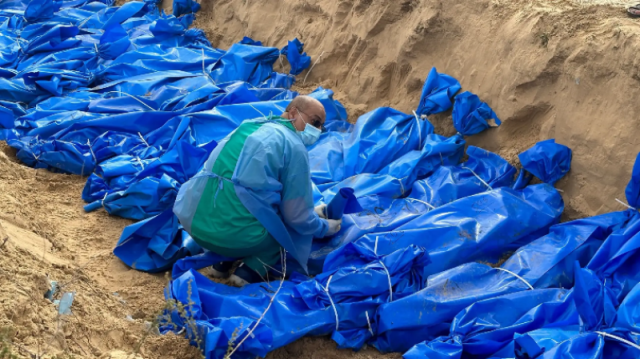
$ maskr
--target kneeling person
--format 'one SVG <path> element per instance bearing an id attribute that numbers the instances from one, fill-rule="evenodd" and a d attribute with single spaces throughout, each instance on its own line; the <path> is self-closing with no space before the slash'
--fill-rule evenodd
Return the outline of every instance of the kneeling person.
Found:
<path id="1" fill-rule="evenodd" d="M 319 101 L 307 96 L 299 96 L 293 100 L 281 116 L 245 121 L 233 132 L 219 143 L 204 166 L 204 170 L 181 188 L 174 210 L 183 225 L 199 245 L 215 253 L 228 257 L 242 259 L 242 262 L 230 279 L 233 284 L 242 285 L 263 281 L 267 268 L 280 262 L 282 247 L 300 263 L 305 270 L 313 238 L 322 238 L 339 232 L 341 220 L 330 220 L 323 218 L 322 211 L 313 207 L 312 188 L 308 154 L 305 146 L 315 143 L 319 138 L 325 119 L 325 109 Z M 214 265 L 213 274 L 217 277 L 227 277 L 233 262 L 224 262 Z M 192 215 L 186 214 L 188 206 L 192 208 Z M 204 180 L 199 187 L 194 180 Z"/>

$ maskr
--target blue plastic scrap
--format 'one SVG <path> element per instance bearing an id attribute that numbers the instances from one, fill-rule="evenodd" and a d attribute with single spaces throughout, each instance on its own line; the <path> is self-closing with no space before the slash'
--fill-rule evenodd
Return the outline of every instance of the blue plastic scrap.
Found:
<path id="1" fill-rule="evenodd" d="M 71 309 L 71 307 L 73 303 L 75 295 L 75 292 L 65 292 L 59 301 L 55 301 L 54 303 L 58 305 L 58 313 L 62 315 L 68 315 L 72 314 Z"/>
<path id="2" fill-rule="evenodd" d="M 553 185 L 566 174 L 570 171 L 572 156 L 572 150 L 566 146 L 556 143 L 554 138 L 549 140 L 539 142 L 531 148 L 520 154 L 519 158 L 524 170 L 528 171 L 546 183 Z"/>
<path id="3" fill-rule="evenodd" d="M 49 289 L 44 293 L 44 297 L 51 301 L 53 301 L 54 296 L 58 291 L 58 285 L 57 281 L 49 281 L 50 285 Z"/>
<path id="4" fill-rule="evenodd" d="M 460 133 L 466 136 L 470 136 L 481 132 L 491 127 L 496 127 L 502 124 L 500 120 L 492 109 L 485 103 L 480 100 L 478 96 L 469 92 L 465 92 L 456 96 L 452 116 L 455 129 Z"/>

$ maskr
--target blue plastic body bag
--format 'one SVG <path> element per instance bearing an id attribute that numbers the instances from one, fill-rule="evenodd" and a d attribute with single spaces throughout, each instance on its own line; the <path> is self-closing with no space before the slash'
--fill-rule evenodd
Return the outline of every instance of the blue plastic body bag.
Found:
<path id="1" fill-rule="evenodd" d="M 502 124 L 500 120 L 492 109 L 485 103 L 480 100 L 478 96 L 469 92 L 465 92 L 456 96 L 452 115 L 455 129 L 460 133 L 467 136 L 473 135 L 481 132 L 491 127 L 496 127 Z"/>
<path id="2" fill-rule="evenodd" d="M 448 335 L 449 327 L 458 312 L 475 302 L 528 289 L 530 285 L 536 288 L 573 287 L 573 269 L 568 279 L 565 273 L 566 268 L 573 268 L 575 261 L 587 263 L 596 249 L 613 233 L 629 224 L 629 212 L 617 212 L 597 217 L 560 224 L 552 227 L 550 235 L 544 236 L 521 248 L 500 267 L 504 270 L 493 269 L 483 264 L 469 263 L 429 277 L 426 282 L 426 288 L 412 295 L 382 306 L 378 311 L 376 322 L 378 323 L 377 339 L 372 343 L 382 351 L 406 351 L 423 340 L 432 341 L 439 337 Z M 508 340 L 501 343 L 507 346 Z"/>
<path id="3" fill-rule="evenodd" d="M 563 145 L 555 143 L 555 139 L 548 140 L 539 142 L 531 148 L 519 155 L 520 161 L 524 169 L 530 172 L 544 182 L 553 185 L 570 170 L 572 155 L 572 150 Z"/>
<path id="4" fill-rule="evenodd" d="M 440 113 L 449 110 L 453 105 L 451 100 L 454 96 L 461 88 L 460 83 L 454 78 L 448 75 L 438 73 L 435 67 L 431 69 L 422 90 L 421 99 L 417 111 L 418 115 L 428 115 Z"/>
<path id="5" fill-rule="evenodd" d="M 411 245 L 417 245 L 426 248 L 432 258 L 433 263 L 425 269 L 424 277 L 472 260 L 497 260 L 504 252 L 515 249 L 546 233 L 551 225 L 557 223 L 564 208 L 563 202 L 558 192 L 547 185 L 526 187 L 522 192 L 504 188 L 464 198 L 438 208 L 420 216 L 390 232 L 369 233 L 352 243 L 375 251 L 382 256 Z M 328 255 L 327 261 L 340 256 L 340 249 Z"/>
<path id="6" fill-rule="evenodd" d="M 552 327 L 578 325 L 579 320 L 571 292 L 563 289 L 538 289 L 531 291 L 522 291 L 476 302 L 456 315 L 452 322 L 449 336 L 438 338 L 430 342 L 421 343 L 415 346 L 403 355 L 404 359 L 428 358 L 433 359 L 460 358 L 467 356 L 489 357 L 510 343 L 516 333 L 525 333 L 529 331 L 546 327 Z"/>

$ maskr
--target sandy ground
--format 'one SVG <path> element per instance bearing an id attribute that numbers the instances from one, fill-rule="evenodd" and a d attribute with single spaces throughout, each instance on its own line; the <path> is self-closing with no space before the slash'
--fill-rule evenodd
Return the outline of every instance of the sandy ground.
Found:
<path id="1" fill-rule="evenodd" d="M 346 104 L 351 119 L 378 106 L 392 106 L 409 113 L 416 106 L 424 79 L 432 66 L 461 80 L 464 90 L 473 91 L 492 106 L 505 123 L 499 128 L 468 139 L 469 143 L 493 150 L 517 164 L 517 154 L 537 141 L 554 137 L 574 150 L 573 170 L 559 184 L 568 206 L 565 220 L 620 209 L 613 198 L 622 198 L 640 142 L 640 127 L 634 115 L 640 110 L 639 21 L 627 18 L 622 7 L 590 6 L 615 1 L 433 0 L 263 0 L 259 1 L 205 0 L 196 24 L 205 30 L 215 46 L 225 48 L 246 34 L 276 47 L 297 36 L 305 43 L 315 62 L 324 53 L 303 84 L 304 73 L 298 78 L 301 91 L 321 85 L 336 90 L 336 97 Z M 27 168 L 16 163 L 14 151 L 0 142 L 0 287 L 0 339 L 18 355 L 28 357 L 123 358 L 134 353 L 145 358 L 197 358 L 199 354 L 182 339 L 171 336 L 159 337 L 145 329 L 163 307 L 162 290 L 167 281 L 163 275 L 150 275 L 129 269 L 110 253 L 128 220 L 108 216 L 102 211 L 85 214 L 80 196 L 85 179 Z M 371 348 L 358 353 L 338 350 L 327 338 L 307 338 L 271 353 L 269 358 L 357 358 L 400 358 L 399 354 L 383 356 Z M 58 316 L 55 307 L 43 296 L 51 280 L 59 282 L 65 292 L 76 292 L 71 315 Z M 439 134 L 453 134 L 450 113 L 431 118 Z"/>

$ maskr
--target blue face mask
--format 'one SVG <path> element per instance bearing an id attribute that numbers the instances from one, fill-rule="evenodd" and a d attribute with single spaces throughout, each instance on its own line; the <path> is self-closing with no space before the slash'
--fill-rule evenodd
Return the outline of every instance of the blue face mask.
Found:
<path id="1" fill-rule="evenodd" d="M 307 123 L 305 126 L 304 131 L 298 131 L 299 136 L 301 137 L 302 141 L 305 146 L 310 146 L 316 143 L 320 137 L 322 131 L 319 129 Z"/>

